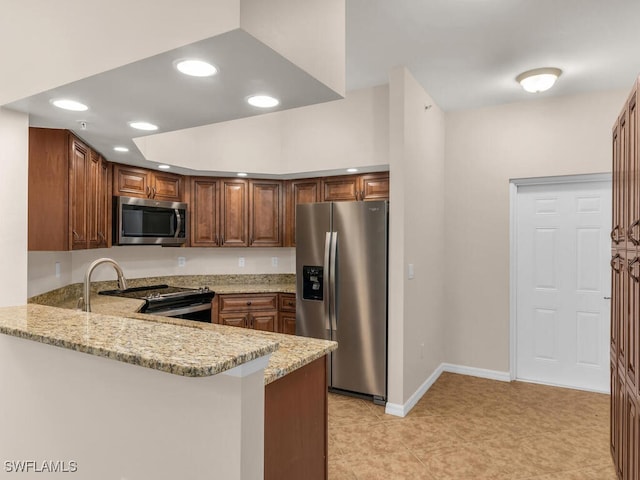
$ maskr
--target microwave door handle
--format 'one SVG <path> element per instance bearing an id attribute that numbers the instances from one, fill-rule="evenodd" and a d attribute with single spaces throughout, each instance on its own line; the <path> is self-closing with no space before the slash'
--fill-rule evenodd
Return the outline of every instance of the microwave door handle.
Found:
<path id="1" fill-rule="evenodd" d="M 177 220 L 176 231 L 174 235 L 175 238 L 179 237 L 182 226 L 183 219 L 179 209 L 174 209 Z"/>

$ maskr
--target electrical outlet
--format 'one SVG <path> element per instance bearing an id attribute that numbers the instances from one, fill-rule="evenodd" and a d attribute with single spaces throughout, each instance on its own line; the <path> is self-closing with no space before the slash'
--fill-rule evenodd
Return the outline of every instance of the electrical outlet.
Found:
<path id="1" fill-rule="evenodd" d="M 178 267 L 184 267 L 186 264 L 186 258 L 182 256 L 179 256 L 178 259 Z"/>
<path id="2" fill-rule="evenodd" d="M 238 260 L 238 265 L 240 268 L 244 268 L 245 266 L 245 258 L 243 257 L 239 257 Z"/>
<path id="3" fill-rule="evenodd" d="M 61 275 L 61 266 L 60 262 L 55 262 L 55 277 L 59 278 Z"/>
<path id="4" fill-rule="evenodd" d="M 415 275 L 414 266 L 414 264 L 408 264 L 408 279 L 413 279 Z"/>
<path id="5" fill-rule="evenodd" d="M 272 257 L 271 261 L 272 267 L 277 267 L 278 265 L 278 257 Z"/>

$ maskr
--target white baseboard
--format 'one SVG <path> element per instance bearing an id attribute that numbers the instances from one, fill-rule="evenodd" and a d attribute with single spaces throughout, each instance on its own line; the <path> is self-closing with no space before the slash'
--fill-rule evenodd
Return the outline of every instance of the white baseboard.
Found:
<path id="1" fill-rule="evenodd" d="M 506 382 L 511 382 L 510 372 L 505 372 L 445 363 L 441 363 L 436 369 L 420 386 L 409 398 L 404 404 L 397 404 L 386 402 L 385 413 L 396 416 L 405 417 L 429 389 L 433 385 L 443 372 L 447 372 L 489 379 Z"/>
<path id="2" fill-rule="evenodd" d="M 511 382 L 510 372 L 506 372 L 459 365 L 444 363 L 442 365 L 444 372 L 447 372 L 476 377 L 500 381 L 507 382 Z"/>

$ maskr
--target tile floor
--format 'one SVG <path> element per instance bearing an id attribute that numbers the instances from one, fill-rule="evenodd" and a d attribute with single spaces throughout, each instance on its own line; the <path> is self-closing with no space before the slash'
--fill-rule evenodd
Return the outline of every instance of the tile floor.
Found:
<path id="1" fill-rule="evenodd" d="M 384 408 L 370 402 L 329 393 L 329 480 L 383 479 L 466 480 L 616 480 L 609 448 L 609 396 L 605 395 L 517 382 L 508 383 L 444 373 L 405 419 L 384 414 Z"/>

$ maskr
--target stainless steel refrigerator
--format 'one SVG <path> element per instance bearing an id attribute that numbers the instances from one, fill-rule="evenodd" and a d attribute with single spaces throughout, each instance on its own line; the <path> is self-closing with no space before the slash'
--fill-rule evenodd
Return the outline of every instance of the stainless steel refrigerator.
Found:
<path id="1" fill-rule="evenodd" d="M 296 205 L 296 280 L 297 284 L 296 309 L 296 334 L 304 336 L 338 341 L 338 349 L 330 354 L 328 378 L 329 387 L 333 391 L 370 396 L 377 403 L 384 403 L 387 395 L 387 288 L 388 201 L 384 201 L 313 203 Z"/>

